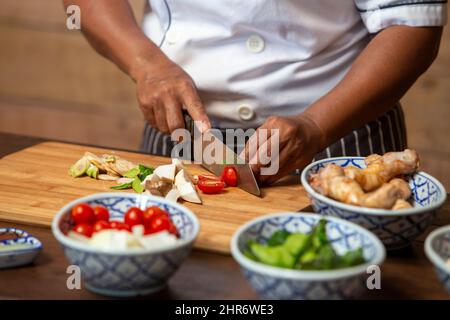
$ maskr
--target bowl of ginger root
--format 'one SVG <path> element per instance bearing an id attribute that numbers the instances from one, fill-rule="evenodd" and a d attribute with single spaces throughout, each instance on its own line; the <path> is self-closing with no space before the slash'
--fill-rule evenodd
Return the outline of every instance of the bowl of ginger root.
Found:
<path id="1" fill-rule="evenodd" d="M 313 207 L 316 212 L 326 216 L 336 216 L 356 223 L 370 230 L 378 236 L 387 249 L 397 249 L 409 245 L 411 241 L 419 236 L 432 222 L 436 215 L 438 210 L 446 200 L 446 190 L 438 180 L 425 172 L 419 171 L 419 156 L 415 150 L 406 149 L 399 152 L 389 152 L 383 155 L 373 154 L 366 157 L 356 157 L 349 156 L 323 159 L 313 162 L 304 169 L 301 176 L 301 182 L 307 192 Z"/>

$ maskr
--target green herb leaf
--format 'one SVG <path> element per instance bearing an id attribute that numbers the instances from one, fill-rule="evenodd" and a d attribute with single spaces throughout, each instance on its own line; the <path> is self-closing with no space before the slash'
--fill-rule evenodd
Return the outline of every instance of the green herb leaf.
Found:
<path id="1" fill-rule="evenodd" d="M 137 193 L 141 193 L 146 189 L 142 186 L 141 185 L 141 180 L 137 177 L 133 180 L 132 185 L 132 187 L 135 192 Z"/>
<path id="2" fill-rule="evenodd" d="M 270 246 L 274 246 L 281 245 L 285 242 L 287 238 L 291 233 L 285 230 L 279 230 L 275 232 L 274 232 L 270 238 L 269 239 L 267 243 Z"/>
<path id="3" fill-rule="evenodd" d="M 139 168 L 139 177 L 140 181 L 144 181 L 145 178 L 149 175 L 153 173 L 154 169 L 150 167 L 145 166 L 140 164 L 138 168 Z"/>
<path id="4" fill-rule="evenodd" d="M 122 175 L 125 177 L 129 178 L 133 178 L 137 177 L 140 173 L 140 171 L 139 167 L 135 167 L 131 169 L 124 174 Z"/>
<path id="5" fill-rule="evenodd" d="M 110 188 L 116 190 L 120 190 L 131 189 L 132 187 L 132 182 L 128 182 L 130 183 L 125 183 L 120 185 L 114 186 L 113 186 Z"/>

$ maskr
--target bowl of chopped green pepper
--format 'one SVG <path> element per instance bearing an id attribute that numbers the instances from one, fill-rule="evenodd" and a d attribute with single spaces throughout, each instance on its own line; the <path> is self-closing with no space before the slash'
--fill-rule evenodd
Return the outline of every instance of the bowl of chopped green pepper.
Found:
<path id="1" fill-rule="evenodd" d="M 367 289 L 367 278 L 372 274 L 367 270 L 373 270 L 373 265 L 380 266 L 384 261 L 386 252 L 383 244 L 373 233 L 353 223 L 334 217 L 323 217 L 315 213 L 283 213 L 268 215 L 250 221 L 235 232 L 231 241 L 231 249 L 233 257 L 240 265 L 245 276 L 256 291 L 266 299 L 347 299 L 356 298 Z"/>

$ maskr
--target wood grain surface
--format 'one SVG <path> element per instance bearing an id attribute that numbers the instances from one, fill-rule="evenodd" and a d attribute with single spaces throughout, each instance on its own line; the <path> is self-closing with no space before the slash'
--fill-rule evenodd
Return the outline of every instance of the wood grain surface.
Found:
<path id="1" fill-rule="evenodd" d="M 54 142 L 44 142 L 9 155 L 0 160 L 0 220 L 33 225 L 50 226 L 52 219 L 59 209 L 69 202 L 80 197 L 99 192 L 115 192 L 109 188 L 117 182 L 98 181 L 87 177 L 79 178 L 71 178 L 67 173 L 69 167 L 87 151 L 100 155 L 106 153 L 113 153 L 133 162 L 153 166 L 170 163 L 171 159 L 123 151 L 115 151 L 98 148 Z M 207 250 L 229 253 L 229 244 L 231 236 L 239 226 L 248 221 L 264 214 L 287 211 L 298 211 L 308 205 L 309 201 L 298 177 L 290 177 L 274 186 L 262 190 L 262 198 L 251 195 L 237 188 L 227 188 L 223 193 L 216 195 L 209 195 L 201 194 L 203 201 L 202 205 L 184 202 L 183 204 L 193 211 L 200 219 L 201 227 L 200 234 L 195 246 Z M 200 165 L 188 164 L 187 168 L 190 173 L 195 174 L 207 173 Z"/>

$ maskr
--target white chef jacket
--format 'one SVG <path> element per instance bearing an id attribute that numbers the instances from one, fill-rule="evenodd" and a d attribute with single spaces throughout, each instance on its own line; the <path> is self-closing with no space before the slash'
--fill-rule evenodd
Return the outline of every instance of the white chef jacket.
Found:
<path id="1" fill-rule="evenodd" d="M 142 27 L 146 35 L 173 61 L 181 66 L 193 79 L 214 127 L 231 128 L 237 127 L 246 128 L 260 126 L 269 115 L 289 116 L 300 113 L 313 102 L 323 96 L 341 80 L 355 59 L 367 44 L 372 34 L 392 25 L 429 26 L 445 25 L 447 18 L 447 1 L 415 0 L 149 0 Z"/>

